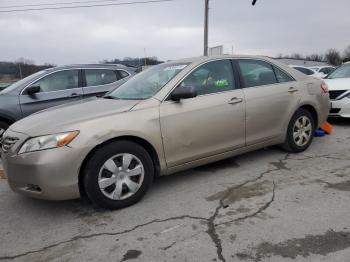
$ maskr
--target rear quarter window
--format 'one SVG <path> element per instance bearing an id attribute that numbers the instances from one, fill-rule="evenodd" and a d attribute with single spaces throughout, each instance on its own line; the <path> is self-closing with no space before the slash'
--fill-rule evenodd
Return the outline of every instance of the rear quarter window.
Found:
<path id="1" fill-rule="evenodd" d="M 283 83 L 288 82 L 295 81 L 292 77 L 285 72 L 280 69 L 276 67 L 274 67 L 275 72 L 276 76 L 277 79 L 279 83 Z"/>

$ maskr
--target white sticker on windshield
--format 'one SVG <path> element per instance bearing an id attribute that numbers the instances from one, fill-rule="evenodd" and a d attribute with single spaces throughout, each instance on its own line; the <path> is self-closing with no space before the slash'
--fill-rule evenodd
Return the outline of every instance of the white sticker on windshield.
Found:
<path id="1" fill-rule="evenodd" d="M 167 71 L 180 70 L 184 69 L 187 65 L 178 65 L 174 66 L 170 66 L 165 68 L 164 71 Z"/>

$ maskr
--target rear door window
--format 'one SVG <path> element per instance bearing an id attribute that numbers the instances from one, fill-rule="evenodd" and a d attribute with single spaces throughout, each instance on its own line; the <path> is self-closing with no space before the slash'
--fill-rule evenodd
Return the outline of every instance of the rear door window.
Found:
<path id="1" fill-rule="evenodd" d="M 85 73 L 86 83 L 87 87 L 92 86 L 96 86 L 109 84 L 117 81 L 118 79 L 116 72 L 112 71 L 114 70 L 104 69 L 85 69 Z"/>
<path id="2" fill-rule="evenodd" d="M 238 62 L 241 73 L 245 86 L 246 87 L 252 87 L 265 85 L 269 85 L 278 83 L 272 65 L 266 62 L 257 60 L 238 60 Z"/>

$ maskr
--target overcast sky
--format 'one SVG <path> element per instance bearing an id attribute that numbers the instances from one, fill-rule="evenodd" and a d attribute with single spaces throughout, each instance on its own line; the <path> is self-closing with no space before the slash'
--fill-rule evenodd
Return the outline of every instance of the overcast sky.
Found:
<path id="1" fill-rule="evenodd" d="M 107 59 L 144 56 L 144 48 L 147 56 L 156 56 L 160 59 L 167 60 L 201 55 L 203 51 L 203 28 L 204 0 L 176 0 L 172 2 L 155 3 L 147 5 L 114 6 L 52 11 L 40 11 L 12 13 L 0 13 L 0 61 L 12 61 L 22 57 L 34 60 L 37 63 L 54 63 L 58 65 L 70 63 L 92 63 Z M 235 54 L 257 54 L 275 56 L 280 53 L 287 54 L 296 53 L 307 54 L 316 52 L 322 53 L 329 48 L 343 49 L 350 44 L 350 0 L 258 0 L 256 6 L 251 5 L 252 0 L 210 0 L 209 46 L 224 44 L 225 53 L 231 53 L 233 45 Z M 20 4 L 69 2 L 69 0 L 0 0 L 0 6 Z M 120 0 L 120 2 L 128 2 L 136 0 Z"/>

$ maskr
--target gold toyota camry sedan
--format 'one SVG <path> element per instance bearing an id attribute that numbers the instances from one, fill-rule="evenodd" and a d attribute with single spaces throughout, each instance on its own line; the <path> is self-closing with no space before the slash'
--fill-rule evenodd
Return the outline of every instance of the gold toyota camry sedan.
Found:
<path id="1" fill-rule="evenodd" d="M 86 196 L 95 204 L 111 209 L 121 208 L 134 204 L 142 198 L 150 186 L 154 177 L 170 174 L 268 146 L 279 145 L 291 152 L 300 152 L 306 150 L 312 142 L 315 129 L 326 120 L 330 107 L 327 85 L 321 80 L 304 75 L 285 65 L 265 57 L 239 56 L 221 56 L 219 57 L 202 57 L 169 62 L 155 66 L 135 76 L 118 88 L 104 96 L 53 108 L 34 114 L 15 123 L 3 134 L 1 149 L 5 174 L 13 191 L 37 198 L 52 200 L 64 200 Z"/>

